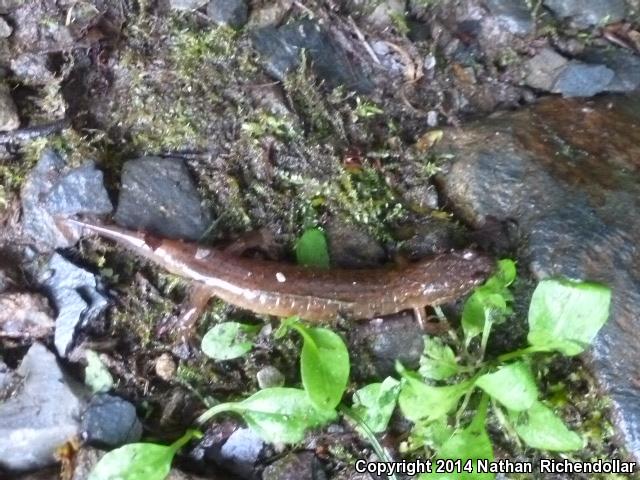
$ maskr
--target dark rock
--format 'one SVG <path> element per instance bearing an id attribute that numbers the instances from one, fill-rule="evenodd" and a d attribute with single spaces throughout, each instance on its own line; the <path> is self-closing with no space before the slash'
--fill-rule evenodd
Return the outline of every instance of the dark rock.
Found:
<path id="1" fill-rule="evenodd" d="M 30 293 L 6 293 L 0 295 L 0 337 L 6 337 L 14 339 L 40 339 L 46 337 L 52 333 L 54 328 L 54 321 L 51 310 L 45 297 L 38 294 Z"/>
<path id="2" fill-rule="evenodd" d="M 626 5 L 625 0 L 544 0 L 542 4 L 553 11 L 554 15 L 561 19 L 568 18 L 578 27 L 587 27 L 604 23 L 614 23 L 623 19 L 626 14 Z"/>
<path id="3" fill-rule="evenodd" d="M 207 6 L 207 15 L 217 23 L 221 25 L 227 25 L 233 28 L 241 28 L 247 23 L 248 17 L 248 7 L 245 0 L 211 0 Z"/>
<path id="4" fill-rule="evenodd" d="M 342 85 L 348 89 L 366 93 L 372 90 L 373 84 L 323 28 L 314 21 L 307 19 L 289 23 L 279 28 L 265 27 L 253 32 L 252 37 L 253 45 L 262 57 L 268 73 L 280 80 L 284 80 L 288 72 L 298 67 L 303 49 L 311 62 L 316 75 L 330 86 L 335 87 Z"/>
<path id="5" fill-rule="evenodd" d="M 433 217 L 427 217 L 413 224 L 410 228 L 410 237 L 403 241 L 400 252 L 412 261 L 465 246 L 467 236 L 465 230 L 459 225 L 448 219 L 444 219 Z M 401 229 L 396 233 L 401 233 Z"/>
<path id="6" fill-rule="evenodd" d="M 211 222 L 210 215 L 202 206 L 200 197 L 187 168 L 182 160 L 173 158 L 145 157 L 126 162 L 123 168 L 122 181 L 115 221 L 121 225 L 129 228 L 146 230 L 165 237 L 195 240 L 201 239 Z"/>
<path id="7" fill-rule="evenodd" d="M 142 426 L 137 416 L 135 407 L 129 402 L 119 397 L 107 394 L 98 394 L 92 398 L 82 418 L 81 429 L 82 438 L 88 445 L 103 448 L 114 448 L 129 443 L 137 442 L 142 436 Z"/>
<path id="8" fill-rule="evenodd" d="M 57 462 L 55 455 L 56 449 L 77 435 L 79 429 L 78 420 L 85 404 L 86 393 L 83 388 L 67 378 L 59 366 L 54 355 L 41 344 L 36 343 L 29 349 L 16 373 L 24 380 L 17 383 L 17 388 L 10 397 L 0 405 L 0 467 L 13 471 L 22 471 L 46 467 Z"/>
<path id="9" fill-rule="evenodd" d="M 76 333 L 96 319 L 101 315 L 108 305 L 106 298 L 97 290 L 97 284 L 95 276 L 91 273 L 76 266 L 55 252 L 41 274 L 42 285 L 47 293 L 52 299 L 58 313 L 56 319 L 54 343 L 60 356 L 65 357 L 73 345 Z"/>
<path id="10" fill-rule="evenodd" d="M 535 28 L 535 24 L 528 6 L 526 0 L 487 0 L 486 4 L 492 16 L 496 19 L 498 23 L 510 32 L 514 34 L 526 35 L 532 33 Z"/>
<path id="11" fill-rule="evenodd" d="M 424 347 L 423 334 L 418 323 L 411 313 L 402 313 L 383 319 L 376 319 L 366 322 L 359 322 L 350 333 L 349 342 L 351 346 L 350 351 L 356 359 L 352 364 L 354 369 L 372 368 L 370 371 L 357 371 L 356 376 L 363 378 L 369 378 L 373 377 L 382 378 L 394 374 L 396 360 L 401 362 L 404 366 L 410 369 L 417 369 Z"/>
<path id="12" fill-rule="evenodd" d="M 23 230 L 26 235 L 32 238 L 37 248 L 42 251 L 49 251 L 55 248 L 64 248 L 73 245 L 77 239 L 69 237 L 69 232 L 61 232 L 56 225 L 53 216 L 58 215 L 70 215 L 81 214 L 100 215 L 110 213 L 112 206 L 103 184 L 103 174 L 91 163 L 65 172 L 66 161 L 50 149 L 42 153 L 40 160 L 27 177 L 21 193 L 23 220 Z"/>
<path id="13" fill-rule="evenodd" d="M 555 81 L 551 91 L 555 93 L 559 93 L 566 97 L 589 97 L 602 92 L 606 91 L 608 86 L 614 78 L 615 74 L 612 70 L 602 65 L 592 65 L 571 61 L 561 71 Z"/>
<path id="14" fill-rule="evenodd" d="M 537 279 L 559 276 L 604 282 L 612 287 L 614 296 L 611 319 L 603 328 L 592 347 L 588 360 L 601 385 L 612 398 L 615 423 L 628 448 L 636 458 L 640 457 L 640 386 L 628 381 L 640 370 L 640 358 L 637 354 L 640 301 L 640 251 L 636 246 L 640 234 L 640 176 L 638 168 L 640 155 L 640 97 L 603 98 L 591 102 L 556 99 L 513 113 L 505 114 L 446 133 L 444 141 L 437 145 L 437 153 L 453 154 L 456 159 L 439 177 L 444 194 L 467 221 L 478 226 L 491 217 L 500 220 L 517 219 L 520 235 L 521 265 L 528 266 Z"/>
<path id="15" fill-rule="evenodd" d="M 328 478 L 322 467 L 320 462 L 312 452 L 304 451 L 306 452 L 294 453 L 290 454 L 274 462 L 265 469 L 262 476 L 262 480 L 322 480 Z"/>
<path id="16" fill-rule="evenodd" d="M 336 266 L 347 268 L 359 268 L 379 266 L 384 260 L 386 255 L 384 250 L 377 241 L 370 234 L 354 225 L 337 221 L 331 221 L 326 228 L 327 237 L 330 255 L 331 263 Z"/>
<path id="17" fill-rule="evenodd" d="M 619 49 L 589 49 L 580 56 L 580 59 L 588 63 L 604 65 L 613 71 L 615 75 L 611 82 L 607 85 L 607 91 L 612 92 L 631 92 L 640 88 L 640 56 L 627 50 Z"/>

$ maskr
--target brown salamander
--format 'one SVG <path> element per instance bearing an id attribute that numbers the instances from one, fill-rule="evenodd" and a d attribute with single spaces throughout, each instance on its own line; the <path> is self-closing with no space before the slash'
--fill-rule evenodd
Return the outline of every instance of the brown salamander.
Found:
<path id="1" fill-rule="evenodd" d="M 220 250 L 178 240 L 162 239 L 154 236 L 117 227 L 66 219 L 63 223 L 83 228 L 113 240 L 160 265 L 170 272 L 199 282 L 210 288 L 212 294 L 227 302 L 260 314 L 268 314 L 282 317 L 296 315 L 311 321 L 328 321 L 340 318 L 364 319 L 391 314 L 408 309 L 417 311 L 427 305 L 439 305 L 459 298 L 481 283 L 493 271 L 494 263 L 488 256 L 472 250 L 465 250 L 442 254 L 400 267 L 349 270 L 345 269 L 318 269 L 283 263 L 234 256 Z"/>

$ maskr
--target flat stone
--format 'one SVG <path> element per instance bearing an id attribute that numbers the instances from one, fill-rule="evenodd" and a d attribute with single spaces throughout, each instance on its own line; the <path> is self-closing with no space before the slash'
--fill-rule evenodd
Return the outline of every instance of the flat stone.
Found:
<path id="1" fill-rule="evenodd" d="M 23 232 L 32 239 L 34 245 L 39 251 L 46 252 L 58 248 L 65 248 L 74 244 L 78 238 L 59 230 L 54 219 L 55 215 L 73 215 L 77 214 L 100 215 L 112 212 L 112 206 L 103 184 L 103 174 L 90 162 L 80 167 L 68 170 L 64 159 L 52 150 L 45 150 L 37 164 L 28 175 L 21 192 L 22 211 L 23 215 L 22 222 Z"/>
<path id="2" fill-rule="evenodd" d="M 541 90 L 548 91 L 552 90 L 559 74 L 565 68 L 569 61 L 561 55 L 549 48 L 545 48 L 526 62 L 527 75 L 525 81 L 528 86 Z"/>
<path id="3" fill-rule="evenodd" d="M 16 339 L 40 339 L 48 336 L 53 332 L 54 326 L 53 312 L 49 306 L 46 298 L 39 294 L 23 292 L 21 293 L 8 293 L 0 294 L 0 337 Z"/>
<path id="4" fill-rule="evenodd" d="M 247 23 L 248 17 L 248 7 L 245 0 L 211 0 L 207 6 L 207 15 L 219 25 L 226 25 L 236 29 L 242 27 Z"/>
<path id="5" fill-rule="evenodd" d="M 562 19 L 569 18 L 577 27 L 588 27 L 594 25 L 615 23 L 621 20 L 625 17 L 627 9 L 625 0 L 544 0 L 543 4 L 553 12 L 555 16 Z"/>
<path id="6" fill-rule="evenodd" d="M 551 91 L 555 93 L 559 93 L 566 97 L 590 97 L 599 93 L 606 91 L 609 85 L 614 78 L 615 74 L 612 70 L 603 65 L 592 65 L 572 61 L 567 64 L 559 74 L 555 81 Z"/>
<path id="7" fill-rule="evenodd" d="M 0 404 L 0 467 L 12 471 L 31 470 L 48 466 L 57 462 L 55 455 L 56 449 L 77 435 L 79 428 L 78 420 L 85 404 L 86 394 L 83 388 L 67 377 L 60 368 L 54 355 L 41 344 L 35 343 L 29 350 L 23 359 L 16 373 L 22 378 L 12 396 Z"/>
<path id="8" fill-rule="evenodd" d="M 20 125 L 20 120 L 18 115 L 17 108 L 11 96 L 9 88 L 4 85 L 0 85 L 0 131 L 16 130 Z"/>
<path id="9" fill-rule="evenodd" d="M 93 274 L 73 264 L 56 252 L 44 268 L 40 276 L 43 288 L 52 299 L 57 311 L 54 339 L 54 343 L 60 356 L 65 357 L 70 351 L 74 344 L 76 333 L 90 323 L 100 317 L 108 305 L 108 301 L 97 289 L 97 281 Z"/>
<path id="10" fill-rule="evenodd" d="M 104 448 L 113 448 L 140 440 L 142 433 L 142 426 L 137 416 L 135 407 L 129 402 L 119 397 L 107 394 L 97 394 L 91 400 L 82 417 L 81 430 L 82 439 L 89 445 Z"/>
<path id="11" fill-rule="evenodd" d="M 268 73 L 280 81 L 284 80 L 287 74 L 297 68 L 300 62 L 303 49 L 311 62 L 312 67 L 316 75 L 330 86 L 335 87 L 342 85 L 348 90 L 355 90 L 365 94 L 373 89 L 373 84 L 330 36 L 325 29 L 316 22 L 308 19 L 303 19 L 298 21 L 288 23 L 280 28 L 270 26 L 259 29 L 252 33 L 252 41 L 255 49 L 260 53 Z"/>
<path id="12" fill-rule="evenodd" d="M 446 130 L 443 141 L 436 146 L 435 154 L 453 154 L 455 159 L 438 177 L 443 193 L 453 207 L 472 225 L 479 226 L 491 218 L 503 221 L 515 220 L 518 224 L 521 265 L 528 267 L 537 279 L 558 276 L 603 282 L 613 288 L 613 305 L 611 317 L 598 336 L 587 358 L 603 389 L 612 399 L 615 423 L 630 452 L 640 460 L 640 387 L 630 380 L 640 371 L 640 358 L 637 354 L 640 328 L 640 272 L 640 250 L 636 247 L 640 233 L 640 97 L 604 97 L 590 101 L 552 99 L 518 112 L 506 113 L 457 129 Z"/>
<path id="13" fill-rule="evenodd" d="M 173 158 L 144 157 L 139 159 L 129 161 L 124 164 L 118 206 L 114 218 L 117 223 L 128 228 L 148 231 L 164 237 L 194 240 L 199 240 L 204 235 L 212 220 L 207 211 L 203 208 L 200 197 L 187 168 L 182 160 Z"/>
<path id="14" fill-rule="evenodd" d="M 535 29 L 535 24 L 528 6 L 526 0 L 487 0 L 486 4 L 491 14 L 498 22 L 502 26 L 512 33 L 519 35 L 526 35 L 532 33 Z"/>

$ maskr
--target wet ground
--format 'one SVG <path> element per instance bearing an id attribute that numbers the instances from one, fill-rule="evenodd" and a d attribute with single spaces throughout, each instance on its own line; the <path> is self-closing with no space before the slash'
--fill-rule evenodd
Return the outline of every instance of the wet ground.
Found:
<path id="1" fill-rule="evenodd" d="M 210 398 L 221 401 L 246 397 L 271 382 L 299 383 L 299 344 L 293 336 L 274 342 L 277 319 L 257 316 L 214 299 L 187 336 L 172 325 L 195 302 L 185 281 L 95 236 L 80 239 L 58 228 L 54 216 L 81 215 L 112 219 L 121 226 L 222 247 L 246 240 L 249 232 L 263 233 L 250 255 L 292 262 L 294 241 L 309 227 L 322 226 L 327 235 L 332 266 L 358 268 L 423 257 L 469 245 L 520 261 L 521 276 L 515 286 L 525 312 L 534 279 L 556 274 L 611 282 L 619 293 L 613 318 L 587 362 L 560 360 L 545 366 L 544 396 L 567 423 L 589 440 L 584 451 L 572 454 L 573 460 L 640 457 L 636 373 L 640 365 L 635 350 L 638 297 L 637 217 L 640 61 L 640 6 L 636 0 L 544 1 L 457 0 L 371 1 L 98 1 L 0 0 L 0 223 L 0 306 L 0 383 L 0 398 L 12 397 L 0 406 L 0 431 L 12 432 L 25 426 L 6 419 L 36 398 L 51 411 L 52 423 L 35 426 L 41 455 L 34 457 L 16 448 L 0 465 L 9 474 L 48 467 L 39 478 L 57 478 L 61 455 L 63 478 L 83 479 L 99 454 L 93 447 L 108 449 L 141 437 L 169 442 L 180 435 Z M 346 423 L 333 424 L 294 448 L 265 444 L 236 418 L 217 420 L 175 465 L 205 478 L 359 478 L 348 465 L 372 455 L 371 447 Z M 424 346 L 419 325 L 407 314 L 392 319 L 337 326 L 349 343 L 353 373 L 348 392 L 393 373 L 396 358 L 416 369 Z M 242 320 L 259 326 L 258 347 L 242 359 L 214 363 L 199 350 L 199 340 L 212 326 L 226 320 Z M 113 378 L 112 398 L 94 399 L 82 385 L 90 351 L 95 353 Z M 498 458 L 533 459 L 548 455 L 512 444 L 497 423 L 490 428 Z M 410 427 L 399 415 L 380 439 L 394 455 L 401 456 Z M 497 352 L 518 346 L 524 332 L 515 322 L 492 347 Z M 19 367 L 37 382 L 16 395 L 14 370 Z M 80 440 L 66 457 L 51 449 L 74 435 Z M 66 384 L 43 399 L 35 394 L 50 382 Z M 108 418 L 126 419 L 110 431 Z M 50 365 L 49 374 L 37 374 L 39 364 Z M 445 309 L 454 319 L 460 304 Z"/>

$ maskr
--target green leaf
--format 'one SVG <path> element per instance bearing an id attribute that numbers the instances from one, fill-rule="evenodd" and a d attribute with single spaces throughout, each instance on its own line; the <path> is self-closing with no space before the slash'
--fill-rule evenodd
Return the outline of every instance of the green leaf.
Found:
<path id="1" fill-rule="evenodd" d="M 247 325 L 236 322 L 225 322 L 216 325 L 208 331 L 202 339 L 201 348 L 204 353 L 209 357 L 215 360 L 228 360 L 240 357 L 249 351 L 253 346 L 253 339 L 258 333 L 258 326 Z"/>
<path id="2" fill-rule="evenodd" d="M 538 391 L 534 377 L 529 366 L 523 362 L 516 362 L 502 367 L 496 372 L 483 375 L 476 380 L 476 385 L 510 410 L 519 411 L 525 410 L 529 408 L 537 401 Z"/>
<path id="3" fill-rule="evenodd" d="M 511 260 L 503 259 L 498 262 L 496 273 L 487 280 L 484 285 L 478 287 L 465 303 L 462 315 L 462 324 L 465 335 L 468 341 L 483 332 L 485 323 L 490 320 L 494 323 L 500 323 L 510 312 L 509 303 L 513 300 L 513 296 L 508 289 L 515 279 L 516 275 L 515 263 Z"/>
<path id="4" fill-rule="evenodd" d="M 398 400 L 399 405 L 404 416 L 413 422 L 422 421 L 433 421 L 445 416 L 451 411 L 456 408 L 461 397 L 474 385 L 468 381 L 453 385 L 439 387 L 428 385 L 408 373 L 403 367 L 399 366 L 399 370 L 403 377 L 403 380 Z"/>
<path id="5" fill-rule="evenodd" d="M 584 440 L 577 434 L 569 430 L 558 416 L 550 409 L 537 400 L 530 409 L 520 412 L 510 411 L 509 416 L 516 432 L 528 446 L 539 449 L 555 451 L 570 451 L 579 450 L 584 447 Z"/>
<path id="6" fill-rule="evenodd" d="M 492 461 L 494 457 L 492 444 L 485 427 L 486 413 L 486 403 L 482 403 L 471 424 L 466 428 L 453 434 L 442 446 L 437 452 L 436 459 L 445 459 L 460 460 L 462 471 L 451 473 L 437 473 L 423 474 L 418 478 L 422 480 L 491 480 L 495 478 L 495 473 L 476 473 L 477 460 Z"/>
<path id="7" fill-rule="evenodd" d="M 171 468 L 171 463 L 175 454 L 175 449 L 170 446 L 161 445 L 150 443 L 133 443 L 111 451 L 102 457 L 90 473 L 88 480 L 164 480 L 169 473 Z"/>
<path id="8" fill-rule="evenodd" d="M 457 374 L 459 370 L 455 355 L 452 349 L 438 338 L 425 336 L 425 345 L 424 352 L 420 359 L 420 364 L 419 373 L 426 379 L 439 380 L 443 380 Z"/>
<path id="9" fill-rule="evenodd" d="M 580 354 L 588 347 L 608 318 L 611 300 L 611 290 L 603 285 L 586 282 L 577 282 L 560 279 L 549 279 L 540 282 L 534 292 L 531 300 L 528 319 L 529 323 L 528 341 L 535 349 L 546 351 L 556 350 L 568 356 Z"/>
<path id="10" fill-rule="evenodd" d="M 383 432 L 386 428 L 395 408 L 400 389 L 400 382 L 391 377 L 387 377 L 382 383 L 374 383 L 366 386 L 356 391 L 353 396 L 353 404 L 352 411 L 375 433 Z"/>
<path id="11" fill-rule="evenodd" d="M 340 336 L 328 329 L 322 328 L 308 328 L 298 324 L 293 326 L 303 337 L 304 341 L 300 359 L 302 383 L 312 403 L 319 409 L 333 409 L 340 403 L 348 382 L 350 367 L 348 349 Z"/>
<path id="12" fill-rule="evenodd" d="M 415 424 L 411 432 L 409 440 L 411 444 L 416 445 L 421 449 L 425 447 L 435 450 L 439 449 L 453 434 L 453 428 L 448 423 L 446 417 L 430 422 L 420 421 Z"/>
<path id="13" fill-rule="evenodd" d="M 324 232 L 320 229 L 316 228 L 312 228 L 305 231 L 296 244 L 295 248 L 297 263 L 301 265 L 318 267 L 323 268 L 328 268 L 330 264 L 327 242 Z"/>
<path id="14" fill-rule="evenodd" d="M 85 369 L 85 384 L 90 387 L 93 393 L 105 392 L 111 389 L 114 384 L 113 378 L 109 371 L 103 363 L 96 352 L 90 350 L 86 351 L 87 366 Z"/>
<path id="15" fill-rule="evenodd" d="M 231 404 L 224 404 L 214 407 L 218 412 L 226 410 L 230 410 L 240 414 L 251 429 L 259 435 L 264 441 L 272 443 L 295 443 L 302 440 L 307 429 L 321 426 L 336 418 L 336 410 L 319 410 L 314 407 L 305 391 L 300 389 L 277 387 L 261 390 L 243 401 Z"/>

